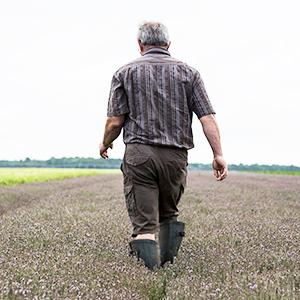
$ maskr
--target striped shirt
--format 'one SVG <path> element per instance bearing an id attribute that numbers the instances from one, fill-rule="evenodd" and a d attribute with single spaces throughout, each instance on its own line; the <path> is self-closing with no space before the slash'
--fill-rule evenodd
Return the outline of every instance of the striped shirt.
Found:
<path id="1" fill-rule="evenodd" d="M 138 143 L 156 145 L 163 145 L 189 149 L 193 148 L 192 120 L 193 112 L 200 118 L 206 115 L 215 113 L 208 98 L 203 82 L 198 71 L 184 63 L 171 57 L 168 51 L 159 47 L 155 47 L 146 52 L 143 56 L 122 67 L 113 75 L 108 105 L 107 113 L 107 117 L 125 115 L 125 122 L 123 126 L 123 139 L 125 144 L 130 143 Z"/>

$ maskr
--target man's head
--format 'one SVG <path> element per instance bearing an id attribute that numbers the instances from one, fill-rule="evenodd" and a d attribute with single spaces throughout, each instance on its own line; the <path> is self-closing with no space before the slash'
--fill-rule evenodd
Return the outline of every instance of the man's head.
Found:
<path id="1" fill-rule="evenodd" d="M 166 26 L 161 23 L 157 22 L 143 22 L 139 27 L 138 32 L 138 36 L 137 36 L 140 49 L 142 55 L 144 55 L 142 54 L 151 48 L 156 47 L 158 47 L 168 49 L 170 44 L 168 31 Z"/>

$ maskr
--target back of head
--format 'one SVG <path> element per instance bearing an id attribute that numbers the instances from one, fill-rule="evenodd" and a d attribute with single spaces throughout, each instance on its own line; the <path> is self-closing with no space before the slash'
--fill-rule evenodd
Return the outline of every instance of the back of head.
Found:
<path id="1" fill-rule="evenodd" d="M 146 46 L 168 46 L 169 42 L 169 36 L 168 31 L 166 26 L 159 22 L 144 22 L 139 26 L 138 35 L 138 39 L 141 43 L 142 44 Z"/>

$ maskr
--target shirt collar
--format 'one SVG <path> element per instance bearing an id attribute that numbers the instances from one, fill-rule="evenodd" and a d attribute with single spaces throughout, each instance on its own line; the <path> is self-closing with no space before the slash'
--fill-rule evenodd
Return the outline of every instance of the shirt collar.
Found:
<path id="1" fill-rule="evenodd" d="M 154 47 L 150 49 L 143 54 L 144 57 L 144 55 L 153 54 L 164 54 L 170 56 L 171 56 L 168 50 L 164 49 L 160 47 Z"/>

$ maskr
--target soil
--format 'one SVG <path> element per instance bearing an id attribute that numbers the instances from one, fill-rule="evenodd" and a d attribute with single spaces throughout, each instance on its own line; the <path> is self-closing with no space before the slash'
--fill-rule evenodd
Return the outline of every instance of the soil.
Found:
<path id="1" fill-rule="evenodd" d="M 186 223 L 186 235 L 175 263 L 155 272 L 148 271 L 141 263 L 128 256 L 128 243 L 130 239 L 131 227 L 125 206 L 121 174 L 109 174 L 69 179 L 44 183 L 23 184 L 11 187 L 0 187 L 0 298 L 13 299 L 164 299 L 250 299 L 297 299 L 300 294 L 300 176 L 276 175 L 232 172 L 224 182 L 217 182 L 210 172 L 189 172 L 188 184 L 180 204 L 180 220 Z"/>

